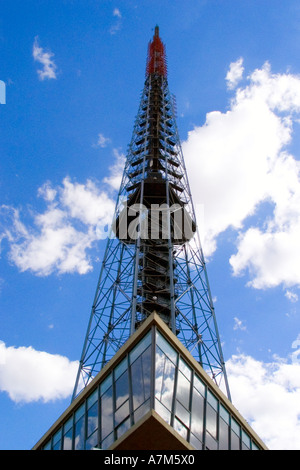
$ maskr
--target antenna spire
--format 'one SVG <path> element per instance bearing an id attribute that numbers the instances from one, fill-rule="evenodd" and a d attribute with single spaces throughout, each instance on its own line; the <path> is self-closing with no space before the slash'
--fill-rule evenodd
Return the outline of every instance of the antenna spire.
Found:
<path id="1" fill-rule="evenodd" d="M 146 71 L 146 75 L 148 76 L 152 74 L 157 74 L 166 78 L 167 77 L 167 73 L 166 56 L 165 47 L 161 40 L 159 36 L 159 28 L 156 24 L 154 35 L 152 40 L 149 44 L 148 49 L 148 53 Z"/>

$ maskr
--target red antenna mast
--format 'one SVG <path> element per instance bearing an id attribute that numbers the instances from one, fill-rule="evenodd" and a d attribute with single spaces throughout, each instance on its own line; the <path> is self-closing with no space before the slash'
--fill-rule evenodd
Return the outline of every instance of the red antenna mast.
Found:
<path id="1" fill-rule="evenodd" d="M 152 74 L 157 74 L 167 78 L 167 71 L 166 58 L 165 47 L 161 40 L 159 36 L 159 26 L 155 26 L 155 31 L 152 42 L 149 43 L 148 52 L 146 71 L 146 75 L 148 76 Z"/>

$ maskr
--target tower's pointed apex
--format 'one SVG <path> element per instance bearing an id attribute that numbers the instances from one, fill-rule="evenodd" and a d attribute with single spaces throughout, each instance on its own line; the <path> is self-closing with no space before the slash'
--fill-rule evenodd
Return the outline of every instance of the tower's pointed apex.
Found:
<path id="1" fill-rule="evenodd" d="M 147 65 L 146 70 L 146 75 L 148 76 L 154 73 L 166 77 L 167 75 L 167 71 L 166 58 L 165 47 L 160 38 L 159 33 L 159 28 L 156 24 L 154 35 L 152 40 L 149 44 L 148 51 Z"/>

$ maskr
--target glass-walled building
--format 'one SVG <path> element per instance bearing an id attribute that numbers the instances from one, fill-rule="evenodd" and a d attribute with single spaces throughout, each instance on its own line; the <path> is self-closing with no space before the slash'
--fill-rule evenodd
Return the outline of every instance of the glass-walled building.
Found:
<path id="1" fill-rule="evenodd" d="M 114 357 L 84 390 L 36 445 L 34 450 L 88 450 L 92 449 L 139 450 L 145 449 L 150 450 L 252 450 L 267 449 L 264 444 L 226 397 L 174 335 L 158 315 L 152 314 L 130 338 Z"/>

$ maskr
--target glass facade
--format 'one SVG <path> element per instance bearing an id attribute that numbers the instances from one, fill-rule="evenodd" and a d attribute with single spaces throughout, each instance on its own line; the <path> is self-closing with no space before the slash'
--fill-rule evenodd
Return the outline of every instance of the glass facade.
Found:
<path id="1" fill-rule="evenodd" d="M 107 449 L 150 410 L 154 409 L 164 421 L 174 428 L 180 436 L 186 440 L 196 450 L 208 449 L 213 450 L 258 450 L 259 447 L 226 405 L 201 378 L 199 372 L 191 367 L 179 351 L 175 349 L 159 330 L 156 325 L 131 349 L 127 351 L 122 359 L 85 398 L 65 421 L 41 447 L 45 450 L 89 450 L 94 448 Z"/>

